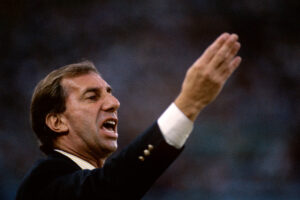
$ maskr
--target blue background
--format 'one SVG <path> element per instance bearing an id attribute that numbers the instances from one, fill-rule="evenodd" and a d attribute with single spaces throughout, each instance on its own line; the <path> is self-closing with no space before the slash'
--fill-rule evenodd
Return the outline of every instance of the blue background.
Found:
<path id="1" fill-rule="evenodd" d="M 59 0 L 39 1 L 3 0 L 0 4 L 0 68 L 0 199 L 14 199 L 16 190 L 23 176 L 37 158 L 41 158 L 36 139 L 29 125 L 29 108 L 31 95 L 37 82 L 53 69 L 68 64 L 88 59 L 93 61 L 103 76 L 112 86 L 121 103 L 119 128 L 120 138 L 119 143 L 120 149 L 130 142 L 133 138 L 155 121 L 163 111 L 174 99 L 180 90 L 181 84 L 187 69 L 216 37 L 223 32 L 234 32 L 239 34 L 242 47 L 240 54 L 243 58 L 242 64 L 227 83 L 220 96 L 199 115 L 192 135 L 187 142 L 185 151 L 159 180 L 147 194 L 144 199 L 169 200 L 181 199 L 196 200 L 200 199 L 223 200 L 240 199 L 273 200 L 282 199 L 289 200 L 300 199 L 300 141 L 299 128 L 300 116 L 299 97 L 300 59 L 299 0 L 153 0 L 135 1 L 131 0 L 89 1 L 63 1 Z"/>

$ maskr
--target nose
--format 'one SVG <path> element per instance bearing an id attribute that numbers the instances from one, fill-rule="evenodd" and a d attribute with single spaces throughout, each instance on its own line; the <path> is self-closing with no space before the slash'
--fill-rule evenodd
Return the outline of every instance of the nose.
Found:
<path id="1" fill-rule="evenodd" d="M 102 109 L 105 111 L 109 112 L 113 112 L 117 111 L 120 106 L 120 102 L 119 101 L 116 97 L 111 94 L 107 94 L 105 100 L 104 104 L 102 105 Z"/>

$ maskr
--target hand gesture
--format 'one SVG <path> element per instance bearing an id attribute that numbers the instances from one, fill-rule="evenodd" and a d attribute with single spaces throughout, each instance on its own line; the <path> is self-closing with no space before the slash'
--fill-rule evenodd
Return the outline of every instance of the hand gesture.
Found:
<path id="1" fill-rule="evenodd" d="M 241 57 L 237 56 L 236 55 L 239 50 L 241 45 L 238 41 L 238 36 L 235 34 L 224 33 L 215 40 L 195 62 L 188 70 L 186 74 L 185 78 L 183 82 L 181 91 L 178 97 L 176 98 L 175 103 L 180 110 L 190 119 L 194 121 L 202 109 L 211 102 L 215 99 L 220 92 L 226 81 L 237 67 L 238 67 L 241 61 Z"/>

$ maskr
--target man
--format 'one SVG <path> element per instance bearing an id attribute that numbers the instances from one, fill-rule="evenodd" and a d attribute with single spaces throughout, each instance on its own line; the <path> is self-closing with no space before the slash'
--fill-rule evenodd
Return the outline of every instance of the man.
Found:
<path id="1" fill-rule="evenodd" d="M 236 55 L 240 47 L 237 34 L 223 33 L 187 71 L 181 91 L 176 99 L 170 106 L 149 129 L 142 134 L 117 156 L 106 162 L 107 158 L 117 149 L 117 140 L 118 136 L 117 127 L 118 122 L 117 113 L 120 103 L 112 94 L 110 86 L 103 80 L 92 63 L 86 62 L 69 65 L 52 72 L 38 84 L 33 95 L 31 107 L 31 116 L 32 126 L 41 143 L 41 149 L 47 154 L 47 158 L 38 162 L 26 176 L 18 191 L 17 200 L 26 199 L 34 200 L 39 199 L 124 199 L 140 199 L 163 172 L 176 158 L 182 150 L 185 142 L 193 127 L 193 122 L 203 108 L 216 98 L 228 78 L 241 62 L 241 58 Z"/>

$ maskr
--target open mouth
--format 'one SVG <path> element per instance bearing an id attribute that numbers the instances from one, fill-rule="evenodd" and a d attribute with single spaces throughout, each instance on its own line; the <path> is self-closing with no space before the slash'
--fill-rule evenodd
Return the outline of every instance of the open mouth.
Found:
<path id="1" fill-rule="evenodd" d="M 117 120 L 115 119 L 107 119 L 107 120 L 103 122 L 102 127 L 103 128 L 104 128 L 109 131 L 114 132 L 116 131 L 117 124 Z"/>

